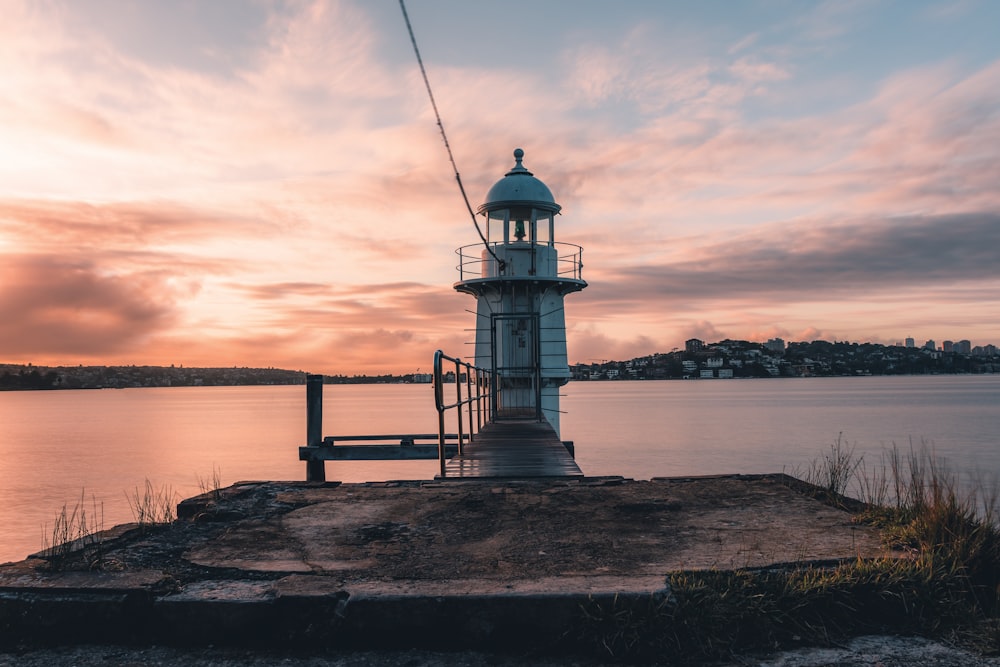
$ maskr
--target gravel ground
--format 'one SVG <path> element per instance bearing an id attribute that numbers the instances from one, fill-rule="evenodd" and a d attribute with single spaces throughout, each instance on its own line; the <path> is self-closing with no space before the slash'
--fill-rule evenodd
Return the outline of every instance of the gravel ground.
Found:
<path id="1" fill-rule="evenodd" d="M 287 667 L 388 667 L 392 666 L 435 667 L 450 665 L 473 667 L 570 667 L 598 667 L 604 663 L 500 655 L 470 652 L 389 651 L 333 652 L 317 655 L 304 655 L 210 648 L 204 649 L 181 649 L 165 647 L 72 646 L 16 652 L 0 653 L 0 666 L 39 667 L 63 666 L 88 667 L 102 666 L 142 667 L 268 667 L 273 665 Z M 739 658 L 714 667 L 1000 667 L 1000 657 L 981 657 L 969 652 L 926 639 L 910 637 L 867 636 L 854 639 L 840 647 L 801 649 L 765 656 Z"/>

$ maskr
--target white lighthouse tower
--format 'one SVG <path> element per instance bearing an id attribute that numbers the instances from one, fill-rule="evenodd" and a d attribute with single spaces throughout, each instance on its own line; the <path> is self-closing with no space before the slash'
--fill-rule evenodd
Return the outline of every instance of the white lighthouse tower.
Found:
<path id="1" fill-rule="evenodd" d="M 558 436 L 560 432 L 559 390 L 570 379 L 563 300 L 566 294 L 584 289 L 588 285 L 582 278 L 582 247 L 556 241 L 554 218 L 561 210 L 548 187 L 521 164 L 525 152 L 519 148 L 514 151 L 515 166 L 491 187 L 478 213 L 486 218 L 485 243 L 458 248 L 460 278 L 454 288 L 477 297 L 475 353 L 475 366 L 493 370 L 496 378 L 491 409 L 493 420 L 532 417 L 549 422 Z"/>

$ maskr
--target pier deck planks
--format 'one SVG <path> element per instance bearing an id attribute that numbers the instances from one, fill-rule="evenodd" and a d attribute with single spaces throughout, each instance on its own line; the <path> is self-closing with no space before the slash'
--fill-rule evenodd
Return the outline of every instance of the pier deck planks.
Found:
<path id="1" fill-rule="evenodd" d="M 481 432 L 476 435 L 473 442 L 465 446 L 463 453 L 450 459 L 446 467 L 446 478 L 484 478 L 489 477 L 506 478 L 529 477 L 582 477 L 583 473 L 549 423 L 532 420 L 511 420 L 494 422 L 484 426 Z"/>

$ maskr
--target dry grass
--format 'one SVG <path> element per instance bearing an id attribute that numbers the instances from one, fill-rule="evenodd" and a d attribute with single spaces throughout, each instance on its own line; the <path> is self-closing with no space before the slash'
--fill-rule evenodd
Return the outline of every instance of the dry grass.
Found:
<path id="1" fill-rule="evenodd" d="M 835 442 L 830 445 L 829 451 L 820 458 L 814 460 L 809 468 L 800 477 L 807 482 L 822 489 L 833 496 L 842 496 L 846 493 L 851 482 L 857 478 L 858 470 L 862 468 L 864 464 L 863 457 L 856 457 L 854 453 L 856 447 L 843 442 L 843 433 L 839 433 Z"/>
<path id="2" fill-rule="evenodd" d="M 221 499 L 221 491 L 223 487 L 221 469 L 217 466 L 213 465 L 212 472 L 210 476 L 203 477 L 198 475 L 197 480 L 198 486 L 202 494 L 211 494 L 213 500 L 217 501 Z"/>
<path id="3" fill-rule="evenodd" d="M 80 500 L 71 508 L 65 503 L 55 517 L 50 531 L 47 525 L 43 527 L 41 556 L 47 560 L 51 568 L 60 569 L 72 553 L 82 550 L 99 551 L 101 545 L 100 536 L 104 529 L 104 518 L 103 503 L 98 503 L 95 496 L 91 496 L 90 511 L 86 499 L 85 491 L 81 490 Z"/>
<path id="4" fill-rule="evenodd" d="M 147 478 L 141 491 L 137 486 L 130 495 L 126 492 L 126 498 L 136 523 L 144 529 L 158 525 L 170 523 L 176 518 L 175 511 L 177 495 L 170 486 L 155 487 Z"/>

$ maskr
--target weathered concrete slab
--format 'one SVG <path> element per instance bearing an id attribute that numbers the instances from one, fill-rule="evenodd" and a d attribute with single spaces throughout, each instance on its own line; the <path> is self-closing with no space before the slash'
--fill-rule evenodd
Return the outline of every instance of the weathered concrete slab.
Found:
<path id="1" fill-rule="evenodd" d="M 58 561 L 35 558 L 0 567 L 0 643 L 78 641 L 291 645 L 367 645 L 482 647 L 513 641 L 541 643 L 564 636 L 588 601 L 666 597 L 666 574 L 676 570 L 757 568 L 786 563 L 876 557 L 884 554 L 877 530 L 852 524 L 850 515 L 802 494 L 790 478 L 774 475 L 633 481 L 616 478 L 410 482 L 366 484 L 244 483 L 182 502 L 176 524 L 147 532 L 132 530 Z"/>
<path id="2" fill-rule="evenodd" d="M 281 515 L 239 522 L 218 539 L 185 552 L 186 560 L 207 567 L 233 567 L 260 572 L 308 572 L 338 576 L 347 581 L 476 579 L 504 586 L 521 580 L 534 581 L 543 577 L 646 576 L 687 569 L 725 569 L 759 567 L 777 563 L 876 556 L 883 551 L 877 531 L 852 524 L 848 514 L 800 494 L 775 477 L 740 478 L 726 477 L 694 480 L 623 481 L 616 478 L 570 482 L 371 486 L 365 485 L 288 489 L 276 497 L 297 507 Z"/>

